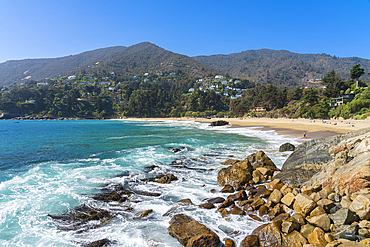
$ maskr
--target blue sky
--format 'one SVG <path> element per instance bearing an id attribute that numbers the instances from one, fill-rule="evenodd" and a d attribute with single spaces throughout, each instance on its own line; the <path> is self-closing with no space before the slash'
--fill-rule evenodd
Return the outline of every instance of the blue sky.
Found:
<path id="1" fill-rule="evenodd" d="M 128 46 L 147 41 L 174 52 L 190 56 L 234 53 L 252 49 L 265 48 L 279 50 L 287 50 L 299 53 L 324 53 L 341 57 L 360 57 L 370 59 L 370 0 L 326 0 L 322 1 L 284 0 L 279 1 L 267 0 L 232 0 L 228 1 L 210 0 L 201 1 L 137 0 L 107 0 L 103 1 L 69 0 L 48 1 L 44 0 L 2 0 L 0 4 L 0 62 L 17 59 L 59 57 L 76 54 L 94 49 L 119 45 Z"/>

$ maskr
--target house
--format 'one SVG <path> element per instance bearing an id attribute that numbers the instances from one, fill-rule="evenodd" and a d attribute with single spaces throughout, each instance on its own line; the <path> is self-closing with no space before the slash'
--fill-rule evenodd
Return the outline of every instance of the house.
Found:
<path id="1" fill-rule="evenodd" d="M 222 81 L 221 84 L 226 85 L 230 84 L 226 81 Z"/>
<path id="2" fill-rule="evenodd" d="M 223 79 L 223 76 L 221 75 L 217 75 L 216 74 L 215 79 Z"/>
<path id="3" fill-rule="evenodd" d="M 176 75 L 176 73 L 171 73 L 168 75 Z"/>
<path id="4" fill-rule="evenodd" d="M 137 76 L 135 76 L 134 75 L 133 80 L 137 80 Z"/>
<path id="5" fill-rule="evenodd" d="M 25 100 L 25 103 L 35 103 L 35 100 Z"/>
<path id="6" fill-rule="evenodd" d="M 242 96 L 243 95 L 234 95 L 236 96 L 231 96 L 231 99 L 236 99 Z"/>
<path id="7" fill-rule="evenodd" d="M 194 92 L 195 89 L 193 88 L 191 88 L 187 91 L 192 92 Z"/>
<path id="8" fill-rule="evenodd" d="M 157 76 L 160 76 L 164 74 L 160 72 L 159 72 L 155 74 L 157 74 Z"/>
<path id="9" fill-rule="evenodd" d="M 144 76 L 148 76 L 149 74 L 150 73 L 145 73 Z"/>
<path id="10" fill-rule="evenodd" d="M 221 93 L 218 91 L 215 92 L 215 93 L 220 95 Z"/>
<path id="11" fill-rule="evenodd" d="M 331 98 L 330 101 L 330 107 L 337 107 L 337 106 L 345 104 L 352 101 L 354 98 L 354 96 L 350 94 L 345 94 L 347 95 L 342 95 L 341 97 L 335 98 Z"/>
<path id="12" fill-rule="evenodd" d="M 149 81 L 149 79 L 144 79 L 144 83 L 145 83 Z"/>
<path id="13" fill-rule="evenodd" d="M 76 76 L 74 75 L 70 76 L 68 76 L 68 80 L 72 80 L 76 78 Z"/>
<path id="14" fill-rule="evenodd" d="M 215 87 L 214 85 L 210 85 L 209 88 L 209 89 L 213 89 L 214 91 Z"/>
<path id="15" fill-rule="evenodd" d="M 229 96 L 229 94 L 230 93 L 226 92 L 225 91 L 224 96 Z"/>
<path id="16" fill-rule="evenodd" d="M 218 82 L 222 80 L 219 79 L 214 79 L 214 82 Z"/>
<path id="17" fill-rule="evenodd" d="M 111 75 L 115 75 L 115 72 L 110 72 Z"/>
<path id="18" fill-rule="evenodd" d="M 236 81 L 233 82 L 235 83 L 240 83 L 241 81 L 240 80 L 236 80 Z"/>
<path id="19" fill-rule="evenodd" d="M 114 91 L 115 89 L 115 87 L 109 87 L 108 90 L 110 91 Z"/>
<path id="20" fill-rule="evenodd" d="M 42 85 L 47 86 L 49 84 L 46 82 L 42 82 L 35 84 L 38 86 Z"/>
<path id="21" fill-rule="evenodd" d="M 204 82 L 204 79 L 199 79 L 198 82 Z"/>
<path id="22" fill-rule="evenodd" d="M 255 106 L 257 107 L 252 107 L 254 108 L 250 111 L 260 112 L 262 112 L 266 111 L 266 108 L 265 107 Z"/>
<path id="23" fill-rule="evenodd" d="M 100 82 L 99 85 L 103 85 L 106 86 L 110 84 L 109 82 Z"/>

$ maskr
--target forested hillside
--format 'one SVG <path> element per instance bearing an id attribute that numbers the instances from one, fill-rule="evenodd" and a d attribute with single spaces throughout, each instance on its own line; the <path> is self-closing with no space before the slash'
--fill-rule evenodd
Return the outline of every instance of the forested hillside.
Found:
<path id="1" fill-rule="evenodd" d="M 9 61 L 0 64 L 0 86 L 8 86 L 14 84 L 19 84 L 30 80 L 39 81 L 43 80 L 47 78 L 60 77 L 67 75 L 76 74 L 83 72 L 102 74 L 109 71 L 113 71 L 119 75 L 124 76 L 132 76 L 150 71 L 178 71 L 179 69 L 191 77 L 201 77 L 220 73 L 199 62 L 192 58 L 165 50 L 151 43 L 146 42 L 128 47 L 119 46 L 95 50 L 86 52 L 76 55 L 58 58 L 42 59 L 32 59 Z"/>
<path id="2" fill-rule="evenodd" d="M 239 53 L 224 55 L 200 56 L 194 58 L 212 68 L 228 74 L 233 77 L 250 80 L 262 84 L 272 84 L 281 88 L 285 87 L 292 88 L 299 86 L 309 86 L 314 87 L 319 78 L 323 78 L 326 74 L 334 69 L 345 81 L 350 78 L 349 70 L 356 64 L 361 64 L 368 73 L 370 69 L 370 60 L 358 58 L 340 58 L 324 54 L 299 54 L 286 51 L 280 51 L 265 49 L 260 50 L 250 50 Z M 363 80 L 370 81 L 370 75 L 363 75 Z"/>

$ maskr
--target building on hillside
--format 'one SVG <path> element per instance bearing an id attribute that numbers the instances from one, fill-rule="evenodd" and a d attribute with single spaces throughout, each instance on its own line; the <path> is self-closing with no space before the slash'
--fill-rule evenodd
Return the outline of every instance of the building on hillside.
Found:
<path id="1" fill-rule="evenodd" d="M 25 103 L 35 103 L 35 100 L 25 100 Z"/>
<path id="2" fill-rule="evenodd" d="M 191 88 L 187 91 L 192 92 L 194 92 L 195 89 L 193 88 Z"/>
<path id="3" fill-rule="evenodd" d="M 350 94 L 345 94 L 347 95 L 342 95 L 341 97 L 335 98 L 331 98 L 330 101 L 330 107 L 337 107 L 337 106 L 345 104 L 352 101 L 354 98 L 354 96 Z"/>
<path id="4" fill-rule="evenodd" d="M 72 80 L 76 78 L 76 76 L 74 75 L 70 76 L 68 76 L 68 80 Z"/>
<path id="5" fill-rule="evenodd" d="M 251 111 L 258 112 L 265 112 L 266 110 L 266 108 L 265 107 L 255 106 L 257 107 L 253 107 Z"/>
<path id="6" fill-rule="evenodd" d="M 228 85 L 229 83 L 226 81 L 225 81 L 220 82 L 224 85 Z"/>
<path id="7" fill-rule="evenodd" d="M 38 86 L 42 85 L 47 86 L 49 84 L 46 82 L 42 82 L 35 84 Z"/>
<path id="8" fill-rule="evenodd" d="M 225 78 L 221 75 L 217 75 L 216 74 L 215 79 L 222 79 Z"/>
<path id="9" fill-rule="evenodd" d="M 144 81 L 143 79 L 144 83 L 149 82 L 149 79 L 144 79 Z"/>

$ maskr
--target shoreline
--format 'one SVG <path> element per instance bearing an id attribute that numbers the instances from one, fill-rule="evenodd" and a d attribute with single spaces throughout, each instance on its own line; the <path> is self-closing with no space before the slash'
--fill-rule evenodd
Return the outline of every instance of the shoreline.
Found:
<path id="1" fill-rule="evenodd" d="M 280 118 L 276 119 L 268 118 L 213 118 L 209 119 L 199 118 L 192 118 L 183 117 L 179 118 L 124 118 L 129 120 L 168 121 L 190 121 L 210 123 L 215 121 L 222 120 L 229 122 L 232 125 L 228 128 L 238 128 L 249 127 L 260 128 L 261 131 L 275 130 L 278 135 L 287 135 L 292 137 L 301 139 L 303 141 L 339 135 L 356 130 L 370 127 L 370 122 L 363 120 L 327 120 L 315 119 L 311 120 L 307 119 L 292 119 Z M 306 132 L 306 138 L 303 137 L 303 132 Z"/>

